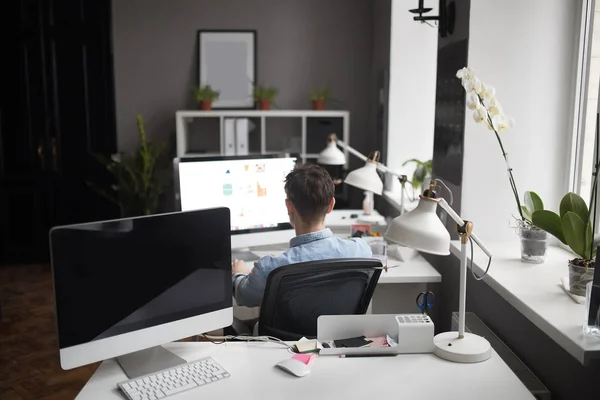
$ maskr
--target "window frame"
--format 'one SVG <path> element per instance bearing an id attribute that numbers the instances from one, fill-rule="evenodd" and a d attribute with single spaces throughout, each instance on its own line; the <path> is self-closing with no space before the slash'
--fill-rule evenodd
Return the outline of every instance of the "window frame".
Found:
<path id="1" fill-rule="evenodd" d="M 573 134 L 571 146 L 571 158 L 569 179 L 568 186 L 569 190 L 576 193 L 580 193 L 585 135 L 588 89 L 593 33 L 595 5 L 596 0 L 583 0 L 581 13 L 580 28 L 575 86 L 575 97 L 573 113 Z"/>

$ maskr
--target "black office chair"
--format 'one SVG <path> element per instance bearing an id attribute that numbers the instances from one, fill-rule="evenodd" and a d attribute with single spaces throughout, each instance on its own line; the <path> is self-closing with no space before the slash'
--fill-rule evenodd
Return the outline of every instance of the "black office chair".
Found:
<path id="1" fill-rule="evenodd" d="M 381 273 L 382 263 L 377 259 L 347 258 L 314 261 L 295 264 L 275 269 L 269 274 L 259 316 L 258 331 L 259 336 L 273 336 L 283 340 L 295 341 L 302 337 L 317 338 L 317 318 L 322 315 L 339 315 L 364 314 L 367 310 Z M 237 320 L 232 326 L 238 334 L 248 333 Z"/>

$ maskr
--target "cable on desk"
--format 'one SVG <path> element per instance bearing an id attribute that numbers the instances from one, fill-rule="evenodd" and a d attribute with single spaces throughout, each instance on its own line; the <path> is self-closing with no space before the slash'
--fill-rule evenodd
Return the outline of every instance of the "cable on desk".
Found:
<path id="1" fill-rule="evenodd" d="M 269 336 L 239 336 L 234 335 L 218 336 L 214 336 L 210 335 L 202 334 L 202 336 L 213 343 L 218 344 L 226 343 L 229 340 L 236 340 L 252 342 L 252 341 L 263 342 L 268 342 L 282 345 L 293 351 L 293 347 L 280 339 L 275 337 Z"/>

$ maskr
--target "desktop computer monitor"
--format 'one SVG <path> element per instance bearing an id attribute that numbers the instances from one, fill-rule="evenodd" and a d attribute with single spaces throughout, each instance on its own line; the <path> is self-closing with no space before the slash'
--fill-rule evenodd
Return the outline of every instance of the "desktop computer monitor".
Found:
<path id="1" fill-rule="evenodd" d="M 231 325 L 233 318 L 231 274 L 230 213 L 226 207 L 55 227 L 50 232 L 51 261 L 54 284 L 60 363 L 63 369 L 70 369 L 99 361 L 134 353 L 140 361 L 145 350 L 155 355 L 159 349 L 176 357 L 159 345 Z M 154 364 L 155 370 L 165 369 L 159 364 Z M 132 367 L 150 368 L 150 364 Z M 129 372 L 123 366 L 129 376 L 138 374 Z"/>
<path id="2" fill-rule="evenodd" d="M 295 167 L 297 156 L 262 155 L 256 156 L 234 156 L 179 158 L 174 160 L 175 182 L 175 198 L 178 209 L 184 211 L 218 206 L 227 207 L 231 210 L 231 219 L 232 249 L 240 251 L 249 247 L 287 242 L 296 234 L 290 224 L 285 203 L 286 196 L 284 188 L 285 177 Z"/>

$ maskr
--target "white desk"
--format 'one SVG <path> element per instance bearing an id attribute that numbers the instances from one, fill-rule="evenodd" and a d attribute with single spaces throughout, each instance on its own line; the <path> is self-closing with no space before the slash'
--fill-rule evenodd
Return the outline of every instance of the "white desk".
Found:
<path id="1" fill-rule="evenodd" d="M 172 396 L 173 400 L 198 399 L 284 399 L 288 400 L 321 399 L 417 399 L 506 400 L 535 399 L 495 352 L 489 360 L 478 364 L 458 364 L 442 360 L 432 354 L 402 355 L 395 357 L 382 357 L 345 359 L 329 356 L 316 357 L 310 364 L 311 373 L 304 378 L 296 378 L 276 368 L 275 363 L 292 356 L 286 349 L 279 345 L 264 343 L 232 343 L 217 345 L 206 343 L 174 343 L 164 346 L 189 362 L 210 355 L 231 374 L 230 378 Z M 124 400 L 115 384 L 128 379 L 115 360 L 110 360 L 102 363 L 76 399 L 81 400 Z"/>
<path id="2" fill-rule="evenodd" d="M 584 320 L 584 306 L 576 303 L 565 293 L 560 284 L 561 278 L 568 275 L 567 261 L 575 256 L 562 248 L 549 246 L 546 261 L 542 264 L 528 264 L 520 261 L 520 245 L 518 240 L 503 243 L 485 242 L 493 255 L 488 275 L 484 280 L 487 284 L 527 318 L 580 362 L 585 365 L 593 358 L 600 358 L 600 339 L 583 336 L 582 328 Z M 475 245 L 474 250 L 474 269 L 477 274 L 482 274 L 487 264 L 487 256 Z M 451 250 L 454 255 L 460 256 L 460 242 L 452 242 Z"/>

